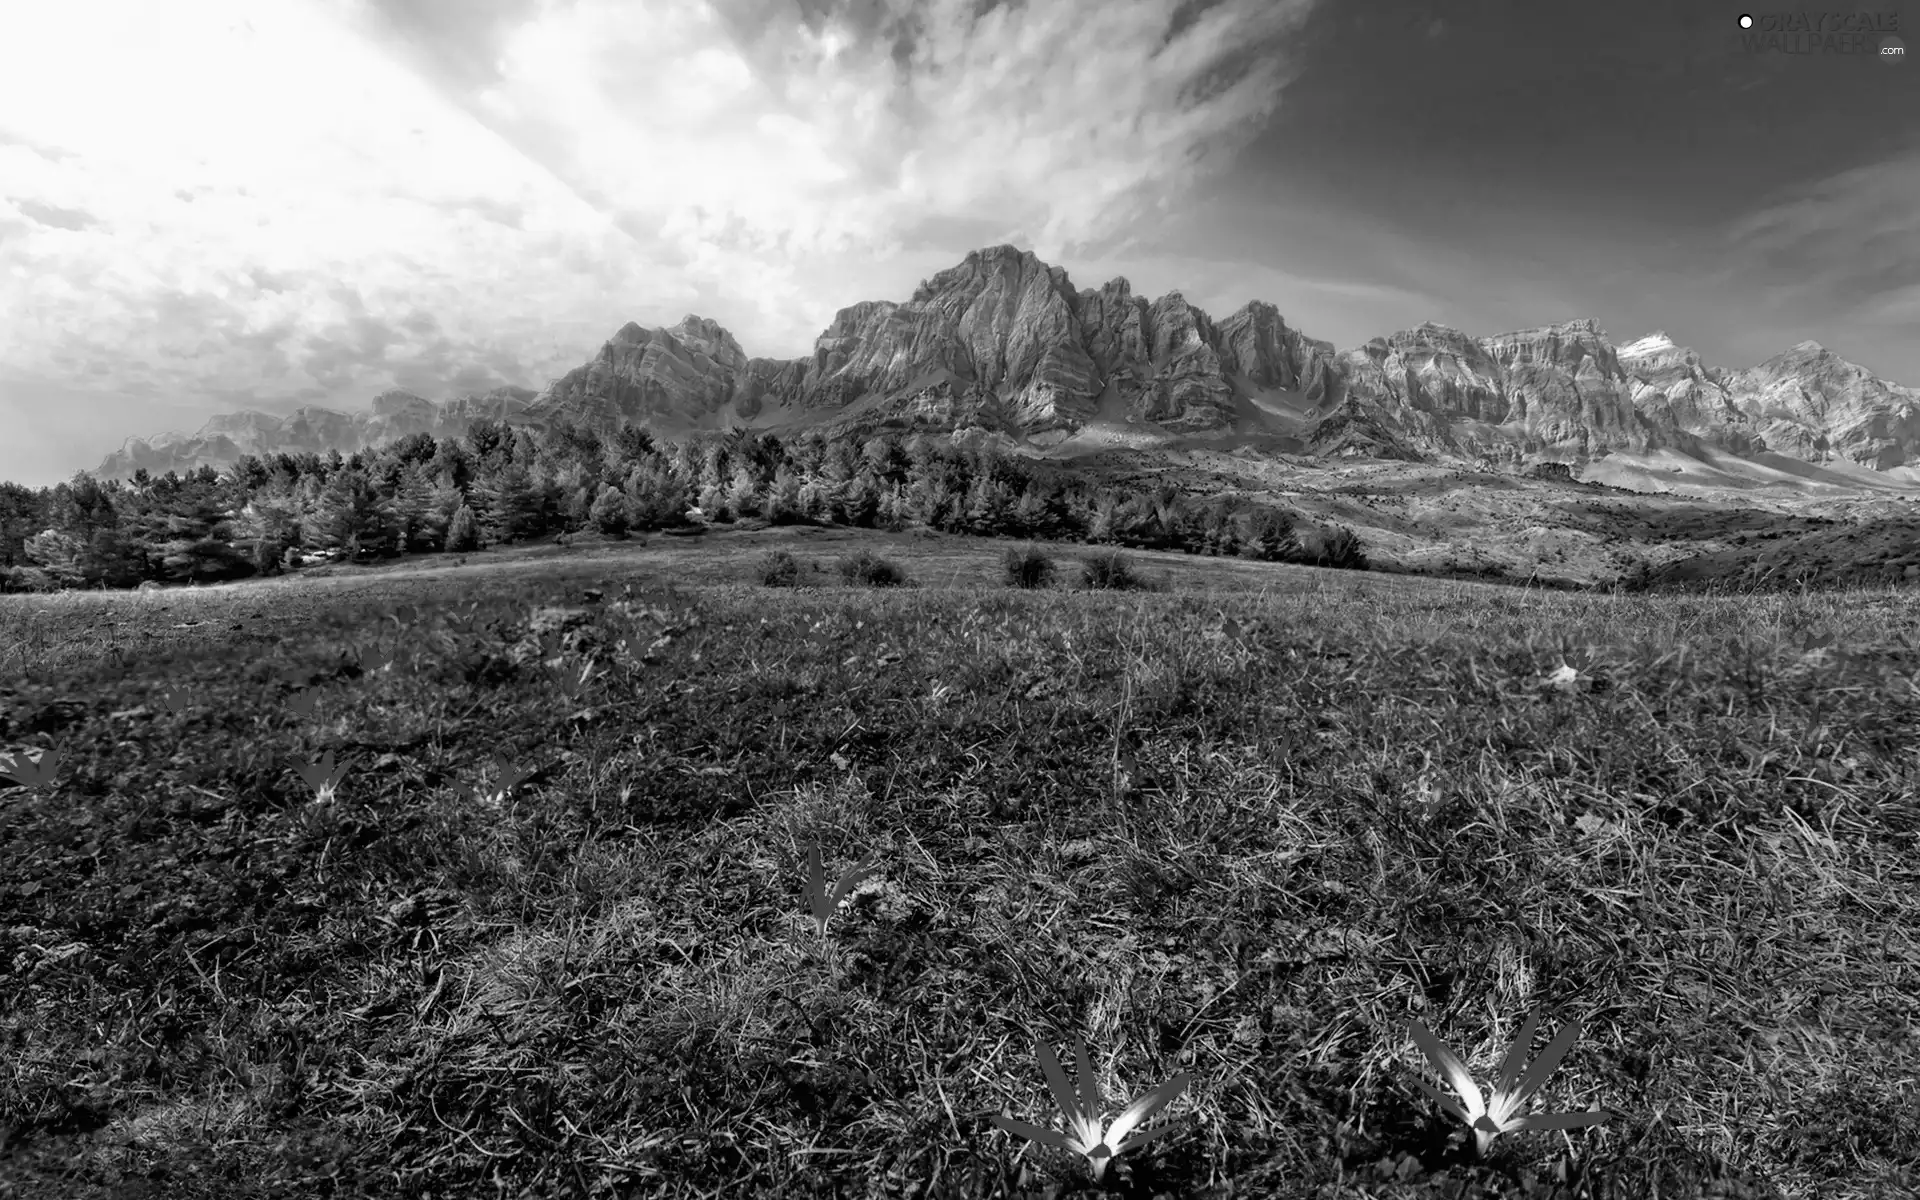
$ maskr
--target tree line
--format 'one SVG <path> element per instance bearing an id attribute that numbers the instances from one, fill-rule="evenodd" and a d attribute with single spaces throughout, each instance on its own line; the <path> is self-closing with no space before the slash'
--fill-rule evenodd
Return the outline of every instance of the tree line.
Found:
<path id="1" fill-rule="evenodd" d="M 969 536 L 1074 541 L 1365 568 L 1364 551 L 1350 530 L 1339 529 L 1307 550 L 1290 511 L 1220 497 L 1197 499 L 1164 482 L 1151 490 L 1105 487 L 986 445 L 925 434 L 805 432 L 786 438 L 739 428 L 666 442 L 629 423 L 607 436 L 564 422 L 538 433 L 482 418 L 457 439 L 418 434 L 354 454 L 245 456 L 232 467 L 101 482 L 84 472 L 50 489 L 0 483 L 0 591 L 133 587 L 143 582 L 215 582 L 285 572 L 325 553 L 354 562 L 423 553 L 456 552 L 588 532 L 619 539 L 701 522 L 821 523 L 899 531 L 915 524 Z"/>

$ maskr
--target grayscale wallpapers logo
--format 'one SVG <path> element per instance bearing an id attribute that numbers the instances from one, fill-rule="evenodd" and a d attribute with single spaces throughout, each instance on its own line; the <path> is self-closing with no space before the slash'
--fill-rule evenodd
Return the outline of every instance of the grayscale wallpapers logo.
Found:
<path id="1" fill-rule="evenodd" d="M 1907 51 L 1899 35 L 1899 13 L 1890 11 L 1857 11 L 1853 12 L 1803 10 L 1738 16 L 1738 43 L 1749 53 L 1772 53 L 1796 55 L 1832 54 L 1870 57 L 1889 64 L 1903 62 Z"/>

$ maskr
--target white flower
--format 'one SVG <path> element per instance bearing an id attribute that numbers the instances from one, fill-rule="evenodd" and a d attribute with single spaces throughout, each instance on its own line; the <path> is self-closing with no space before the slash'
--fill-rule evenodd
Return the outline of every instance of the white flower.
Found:
<path id="1" fill-rule="evenodd" d="M 1474 1129 L 1477 1152 L 1484 1155 L 1494 1138 L 1502 1133 L 1535 1130 L 1556 1130 L 1586 1127 L 1603 1123 L 1610 1114 L 1600 1109 L 1577 1113 L 1518 1115 L 1527 1100 L 1540 1088 L 1578 1038 L 1580 1030 L 1576 1022 L 1564 1024 L 1534 1064 L 1521 1076 L 1527 1050 L 1541 1018 L 1538 1008 L 1527 1018 L 1502 1064 L 1500 1077 L 1490 1100 L 1486 1102 L 1463 1062 L 1416 1018 L 1410 1022 L 1410 1034 L 1465 1102 L 1465 1107 L 1449 1098 L 1421 1077 L 1414 1082 L 1452 1114 Z"/>
<path id="2" fill-rule="evenodd" d="M 1051 1049 L 1043 1043 L 1036 1043 L 1036 1055 L 1069 1127 L 1066 1132 L 1045 1129 L 996 1113 L 991 1120 L 1009 1132 L 1049 1146 L 1086 1156 L 1094 1179 L 1099 1181 L 1111 1159 L 1186 1125 L 1186 1118 L 1145 1133 L 1129 1136 L 1154 1113 L 1171 1102 L 1191 1083 L 1191 1075 L 1181 1073 L 1131 1104 L 1103 1132 L 1098 1114 L 1104 1106 L 1083 1039 L 1076 1038 L 1076 1065 L 1080 1087 L 1078 1097 Z"/>

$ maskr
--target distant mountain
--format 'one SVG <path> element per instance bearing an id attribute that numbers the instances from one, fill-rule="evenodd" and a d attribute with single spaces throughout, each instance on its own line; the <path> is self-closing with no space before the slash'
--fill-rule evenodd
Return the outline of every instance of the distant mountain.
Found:
<path id="1" fill-rule="evenodd" d="M 534 428 L 561 418 L 607 431 L 626 420 L 668 434 L 743 424 L 759 428 L 985 428 L 1038 452 L 1068 453 L 1105 444 L 1248 446 L 1318 457 L 1517 465 L 1546 460 L 1582 465 L 1616 451 L 1717 449 L 1741 455 L 1771 451 L 1816 463 L 1839 459 L 1881 471 L 1920 462 L 1920 392 L 1890 383 L 1808 341 L 1745 371 L 1713 368 L 1660 332 L 1616 347 L 1590 319 L 1477 338 L 1431 322 L 1342 352 L 1291 327 L 1272 305 L 1255 300 L 1219 322 L 1174 292 L 1148 302 L 1123 279 L 1076 292 L 1065 272 L 1009 245 L 980 250 L 928 280 L 906 302 L 866 301 L 840 310 L 804 358 L 752 358 L 717 322 L 691 315 L 669 329 L 624 325 L 591 361 L 566 373 L 538 394 L 509 388 L 439 406 L 405 392 L 383 393 L 366 415 L 305 408 L 284 419 L 253 413 L 217 418 L 195 435 L 130 441 L 95 472 L 103 477 L 231 463 L 242 453 L 353 451 L 418 430 L 453 437 L 479 414 Z"/>
<path id="2" fill-rule="evenodd" d="M 538 394 L 529 388 L 506 387 L 437 404 L 403 390 L 390 390 L 375 397 L 368 412 L 349 414 L 308 405 L 284 417 L 250 410 L 212 417 L 196 434 L 166 433 L 149 438 L 131 437 L 92 472 L 97 478 L 128 478 L 141 466 L 157 476 L 176 469 L 183 474 L 205 464 L 224 469 L 248 453 L 264 457 L 279 452 L 324 454 L 336 449 L 345 454 L 385 443 L 421 431 L 437 437 L 462 435 L 474 419 L 484 417 L 516 423 Z"/>

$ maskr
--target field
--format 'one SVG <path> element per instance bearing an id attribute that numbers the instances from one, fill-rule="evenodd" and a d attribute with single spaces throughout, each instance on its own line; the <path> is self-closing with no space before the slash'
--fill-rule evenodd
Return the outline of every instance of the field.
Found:
<path id="1" fill-rule="evenodd" d="M 200 589 L 0 597 L 0 750 L 31 783 L 0 778 L 0 1195 L 24 1197 L 623 1196 L 1896 1197 L 1920 1187 L 1920 597 L 1912 593 L 1618 597 L 1137 552 L 1149 590 L 1086 589 L 1074 565 L 1090 548 L 1051 546 L 1062 572 L 1044 589 L 1007 586 L 1003 542 L 785 528 L 426 559 Z M 1414 1080 L 1455 1095 L 1409 1030 L 1413 1020 L 1459 1053 L 1483 1087 L 1536 1009 L 1535 1056 L 1567 1022 L 1579 1028 L 1526 1112 L 1606 1114 L 1583 1128 L 1502 1132 L 1486 1148 Z M 1081 1039 L 1110 1117 L 1178 1074 L 1190 1082 L 1153 1120 L 1184 1125 L 1101 1164 L 1008 1132 L 994 1118 L 1061 1127 L 1036 1045 L 1070 1064 Z M 832 881 L 864 859 L 876 868 L 819 930 L 805 891 L 811 849 Z M 910 587 L 847 583 L 834 561 L 865 549 L 902 565 Z M 802 564 L 796 587 L 764 587 L 758 564 L 778 547 Z"/>

